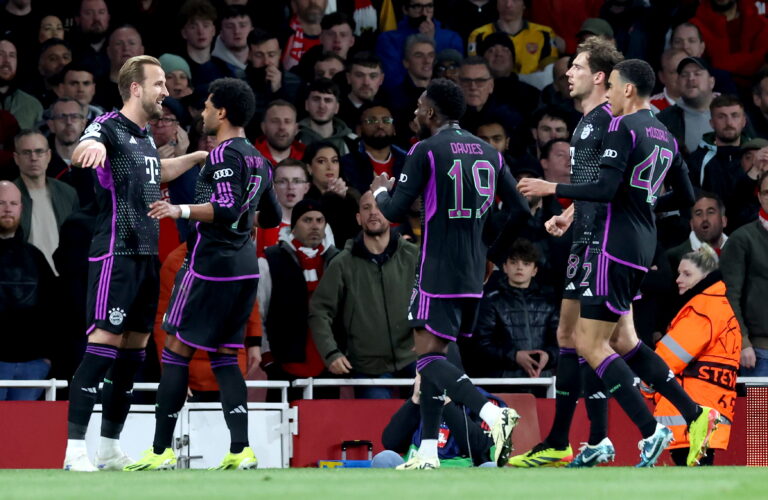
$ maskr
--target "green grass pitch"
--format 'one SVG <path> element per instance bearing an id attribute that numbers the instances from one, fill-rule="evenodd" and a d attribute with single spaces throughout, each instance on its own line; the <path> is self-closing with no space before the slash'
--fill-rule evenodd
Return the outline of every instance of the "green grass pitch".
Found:
<path id="1" fill-rule="evenodd" d="M 75 473 L 56 470 L 0 470 L 0 498 L 5 499 L 147 499 L 263 499 L 347 499 L 442 500 L 452 498 L 467 500 L 523 500 L 589 499 L 624 500 L 747 499 L 768 498 L 768 478 L 765 468 L 725 467 L 635 469 L 631 468 L 607 467 L 587 470 L 549 469 L 526 470 L 512 469 L 449 469 L 403 472 L 379 469 L 269 469 L 250 471 L 179 471 L 128 473 L 115 472 Z"/>

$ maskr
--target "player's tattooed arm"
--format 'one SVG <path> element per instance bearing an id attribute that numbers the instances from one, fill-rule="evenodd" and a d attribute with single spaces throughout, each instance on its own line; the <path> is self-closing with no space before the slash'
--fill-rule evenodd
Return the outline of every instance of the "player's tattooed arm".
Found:
<path id="1" fill-rule="evenodd" d="M 105 145 L 98 141 L 89 139 L 80 142 L 73 152 L 72 157 L 72 165 L 83 168 L 98 167 L 103 167 L 107 153 Z"/>
<path id="2" fill-rule="evenodd" d="M 161 182 L 167 182 L 172 181 L 196 165 L 200 165 L 204 164 L 209 153 L 205 151 L 197 151 L 174 158 L 161 159 L 160 163 L 161 169 Z"/>

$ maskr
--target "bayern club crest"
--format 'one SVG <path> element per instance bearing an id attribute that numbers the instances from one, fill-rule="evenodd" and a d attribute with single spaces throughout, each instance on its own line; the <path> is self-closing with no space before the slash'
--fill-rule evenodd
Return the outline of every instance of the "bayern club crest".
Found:
<path id="1" fill-rule="evenodd" d="M 593 129 L 593 128 L 591 124 L 587 124 L 582 130 L 580 138 L 583 140 L 587 138 L 591 133 Z"/>

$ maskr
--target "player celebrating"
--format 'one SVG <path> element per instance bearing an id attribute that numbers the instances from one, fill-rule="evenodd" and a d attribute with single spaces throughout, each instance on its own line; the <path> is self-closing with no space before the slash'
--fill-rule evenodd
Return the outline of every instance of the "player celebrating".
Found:
<path id="1" fill-rule="evenodd" d="M 638 339 L 630 324 L 618 332 L 617 349 L 633 361 L 629 364 L 611 348 L 610 341 L 620 317 L 629 315 L 632 300 L 636 296 L 643 278 L 651 264 L 655 248 L 656 232 L 653 209 L 663 211 L 693 204 L 693 194 L 686 167 L 679 154 L 676 140 L 651 113 L 649 100 L 655 81 L 654 71 L 646 62 L 634 59 L 617 63 L 609 78 L 608 96 L 614 118 L 605 137 L 599 177 L 596 182 L 578 185 L 557 184 L 531 179 L 522 180 L 518 187 L 523 194 L 532 195 L 556 194 L 568 198 L 608 203 L 605 220 L 596 221 L 594 230 L 602 232 L 602 252 L 587 257 L 593 273 L 585 279 L 590 293 L 581 295 L 581 309 L 576 340 L 577 350 L 603 380 L 608 390 L 639 428 L 642 435 L 639 467 L 653 466 L 672 438 L 671 430 L 655 421 L 634 385 L 634 375 L 630 367 L 644 380 L 670 399 L 688 423 L 691 445 L 687 465 L 695 465 L 706 450 L 709 439 L 719 420 L 717 410 L 696 405 L 674 379 L 665 363 Z M 673 191 L 662 196 L 658 195 L 668 174 Z"/>
<path id="2" fill-rule="evenodd" d="M 576 200 L 562 215 L 556 216 L 546 224 L 549 231 L 560 237 L 571 223 L 574 227 L 557 335 L 560 352 L 557 366 L 555 415 L 549 435 L 529 452 L 511 458 L 509 464 L 516 467 L 562 466 L 570 462 L 574 465 L 591 466 L 614 459 L 614 447 L 606 436 L 607 400 L 603 397 L 588 397 L 605 390 L 604 385 L 589 366 L 580 362 L 575 349 L 574 338 L 580 307 L 579 298 L 582 293 L 589 265 L 585 260 L 588 253 L 600 253 L 600 235 L 592 232 L 594 220 L 604 218 L 606 204 Z M 623 57 L 610 42 L 593 36 L 580 45 L 572 65 L 568 72 L 571 97 L 580 101 L 584 115 L 575 130 L 571 140 L 572 162 L 571 182 L 575 185 L 597 181 L 603 146 L 603 138 L 613 117 L 606 99 L 608 78 L 613 68 Z M 586 408 L 591 424 L 589 440 L 582 452 L 574 460 L 568 437 L 577 402 L 582 392 L 582 381 L 584 386 Z"/>
<path id="3" fill-rule="evenodd" d="M 72 380 L 68 418 L 68 439 L 64 465 L 65 470 L 90 471 L 99 470 L 89 462 L 84 437 L 97 396 L 99 383 L 104 380 L 101 439 L 96 458 L 97 468 L 119 470 L 132 461 L 121 451 L 119 437 L 130 407 L 134 376 L 145 356 L 145 349 L 154 320 L 159 290 L 158 277 L 159 264 L 158 257 L 159 223 L 146 214 L 150 204 L 160 199 L 160 183 L 171 181 L 206 158 L 207 152 L 197 152 L 161 162 L 147 124 L 150 119 L 162 117 L 161 103 L 168 94 L 165 84 L 165 74 L 156 58 L 146 56 L 129 58 L 119 71 L 118 87 L 123 103 L 123 109 L 101 115 L 84 132 L 72 156 L 74 166 L 95 167 L 95 188 L 99 212 L 89 255 L 88 298 L 88 342 L 84 357 Z"/>
<path id="4" fill-rule="evenodd" d="M 188 253 L 177 277 L 162 327 L 169 332 L 162 356 L 163 370 L 157 396 L 154 446 L 136 463 L 124 468 L 128 471 L 154 470 L 174 468 L 177 460 L 170 446 L 176 421 L 186 399 L 190 360 L 197 348 L 207 351 L 220 388 L 224 415 L 231 437 L 230 449 L 218 469 L 253 469 L 258 462 L 248 442 L 246 387 L 237 359 L 237 349 L 243 347 L 245 325 L 255 302 L 259 274 L 255 245 L 250 236 L 257 208 L 259 227 L 274 227 L 281 221 L 281 211 L 272 188 L 271 166 L 246 138 L 244 128 L 255 112 L 255 98 L 249 86 L 239 79 L 225 78 L 212 82 L 202 115 L 204 132 L 216 136 L 217 147 L 211 152 L 197 182 L 194 205 L 172 205 L 164 201 L 154 202 L 149 213 L 152 218 L 182 218 L 194 221 L 188 239 Z"/>
<path id="5" fill-rule="evenodd" d="M 415 349 L 418 355 L 417 368 L 422 378 L 421 394 L 422 440 L 418 453 L 398 469 L 438 469 L 437 440 L 445 391 L 453 401 L 461 403 L 477 414 L 490 426 L 495 446 L 494 460 L 499 467 L 505 465 L 511 450 L 511 434 L 520 416 L 511 408 L 500 408 L 489 402 L 472 384 L 467 376 L 446 360 L 447 346 L 461 334 L 471 334 L 482 292 L 487 249 L 482 239 L 483 224 L 498 192 L 511 215 L 506 233 L 529 214 L 526 201 L 515 191 L 515 182 L 499 153 L 486 143 L 459 127 L 457 123 L 466 109 L 463 93 L 455 83 L 443 78 L 432 81 L 418 100 L 415 119 L 425 139 L 411 149 L 393 195 L 387 194 L 395 182 L 384 174 L 374 178 L 371 188 L 382 213 L 389 220 L 401 220 L 417 197 L 423 196 L 422 221 L 423 242 L 409 314 L 415 337 Z"/>

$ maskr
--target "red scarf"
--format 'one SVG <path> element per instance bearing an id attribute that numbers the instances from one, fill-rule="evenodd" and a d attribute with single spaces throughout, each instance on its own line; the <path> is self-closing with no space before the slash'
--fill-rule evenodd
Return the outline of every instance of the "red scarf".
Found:
<path id="1" fill-rule="evenodd" d="M 759 212 L 759 218 L 760 222 L 764 229 L 768 230 L 768 214 L 765 210 L 761 208 Z"/>
<path id="2" fill-rule="evenodd" d="M 323 273 L 323 256 L 324 248 L 322 244 L 315 249 L 304 247 L 301 244 L 296 238 L 292 238 L 291 242 L 294 247 L 307 284 L 308 294 L 311 298 L 311 295 L 317 287 L 320 279 Z"/>

